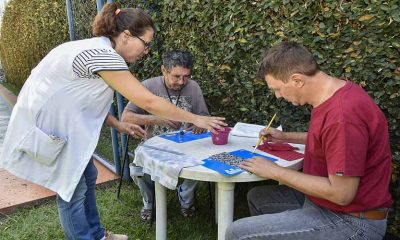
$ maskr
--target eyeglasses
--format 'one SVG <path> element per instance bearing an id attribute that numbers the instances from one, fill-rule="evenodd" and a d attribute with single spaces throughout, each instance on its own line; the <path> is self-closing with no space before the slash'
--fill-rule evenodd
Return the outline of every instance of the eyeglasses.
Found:
<path id="1" fill-rule="evenodd" d="M 182 81 L 186 82 L 193 77 L 191 76 L 193 75 L 179 75 L 171 74 L 171 72 L 169 71 L 167 71 L 168 75 L 169 73 L 170 75 L 171 78 L 170 78 L 173 82 L 177 82 L 181 80 L 184 80 Z"/>
<path id="2" fill-rule="evenodd" d="M 131 35 L 130 33 L 126 33 L 126 32 L 124 33 L 128 35 L 128 36 L 133 38 L 134 37 L 138 39 L 143 43 L 145 48 L 144 49 L 144 50 L 148 50 L 151 46 L 151 43 L 147 42 L 140 37 L 139 36 Z"/>
<path id="3" fill-rule="evenodd" d="M 176 82 L 180 81 L 181 79 L 186 82 L 190 79 L 191 79 L 192 76 L 191 75 L 187 76 L 182 76 L 172 75 L 172 79 Z"/>
<path id="4" fill-rule="evenodd" d="M 143 44 L 144 46 L 144 50 L 146 50 L 150 48 L 151 47 L 151 43 L 149 43 L 144 40 L 138 36 L 133 36 L 140 40 Z"/>
<path id="5" fill-rule="evenodd" d="M 134 35 L 131 37 L 136 37 L 137 38 L 144 44 L 145 50 L 147 50 L 151 47 L 151 43 L 147 42 L 138 36 L 134 36 Z"/>

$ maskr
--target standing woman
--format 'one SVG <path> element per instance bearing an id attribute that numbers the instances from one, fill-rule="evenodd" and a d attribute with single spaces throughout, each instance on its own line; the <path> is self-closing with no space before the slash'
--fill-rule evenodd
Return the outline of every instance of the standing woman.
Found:
<path id="1" fill-rule="evenodd" d="M 181 110 L 165 100 L 152 94 L 130 73 L 126 62 L 133 63 L 149 52 L 149 44 L 153 38 L 155 28 L 152 19 L 142 10 L 133 8 L 119 9 L 115 2 L 104 6 L 102 12 L 97 15 L 93 24 L 93 34 L 98 37 L 65 43 L 53 49 L 32 71 L 21 91 L 13 111 L 3 145 L 3 150 L 0 160 L 0 165 L 18 177 L 31 181 L 57 192 L 57 202 L 61 224 L 67 239 L 91 240 L 108 239 L 128 239 L 125 235 L 111 234 L 103 230 L 99 220 L 95 196 L 95 183 L 97 176 L 97 171 L 91 159 L 99 138 L 101 128 L 104 121 L 118 130 L 141 138 L 144 132 L 139 126 L 120 122 L 108 113 L 115 89 L 136 105 L 153 114 L 172 120 L 192 123 L 199 127 L 213 131 L 226 125 L 223 118 L 200 116 Z"/>

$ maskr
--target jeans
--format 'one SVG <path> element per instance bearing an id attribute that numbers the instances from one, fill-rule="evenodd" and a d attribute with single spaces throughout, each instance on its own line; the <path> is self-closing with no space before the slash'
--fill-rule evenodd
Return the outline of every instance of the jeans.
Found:
<path id="1" fill-rule="evenodd" d="M 254 216 L 241 219 L 233 222 L 226 232 L 226 240 L 250 239 L 253 240 L 259 239 L 288 240 L 310 240 L 314 239 L 333 240 L 349 239 L 353 240 L 364 239 L 383 239 L 386 229 L 386 219 L 382 220 L 376 220 L 360 219 L 346 214 L 336 213 L 327 209 L 321 208 L 310 201 L 301 193 L 286 186 L 263 186 L 253 188 L 248 194 L 248 201 L 251 215 Z"/>
<path id="2" fill-rule="evenodd" d="M 138 176 L 133 177 L 135 183 L 139 186 L 143 199 L 144 209 L 152 209 L 152 204 L 154 200 L 153 187 L 154 189 L 154 181 L 151 180 L 151 176 L 148 174 L 144 174 L 142 177 Z M 181 207 L 187 208 L 191 207 L 194 203 L 194 193 L 198 182 L 194 180 L 185 179 L 182 184 L 178 186 L 177 190 L 178 192 L 178 196 Z"/>
<path id="3" fill-rule="evenodd" d="M 58 194 L 56 199 L 61 223 L 66 239 L 71 240 L 98 240 L 103 238 L 105 234 L 99 220 L 99 216 L 96 204 L 96 199 L 95 190 L 97 175 L 97 170 L 92 160 L 90 160 L 84 171 L 84 172 L 75 190 L 70 202 L 65 202 Z"/>

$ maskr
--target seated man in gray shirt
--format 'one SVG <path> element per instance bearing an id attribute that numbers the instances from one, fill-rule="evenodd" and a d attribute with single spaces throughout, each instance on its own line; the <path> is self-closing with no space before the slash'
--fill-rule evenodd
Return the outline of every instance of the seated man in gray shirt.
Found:
<path id="1" fill-rule="evenodd" d="M 145 80 L 141 83 L 155 95 L 162 97 L 179 107 L 194 114 L 205 115 L 209 115 L 202 92 L 197 82 L 191 79 L 191 73 L 193 66 L 193 59 L 190 52 L 178 50 L 175 50 L 164 53 L 162 56 L 163 65 L 160 67 L 163 75 Z M 186 123 L 177 122 L 161 118 L 150 114 L 135 105 L 130 101 L 122 113 L 122 121 L 129 122 L 140 125 L 144 125 L 147 133 L 147 138 L 171 131 L 186 129 L 190 129 L 195 133 L 201 133 L 206 130 L 195 126 L 191 126 Z M 178 186 L 177 193 L 181 207 L 180 210 L 184 217 L 192 217 L 195 211 L 194 204 L 194 192 L 197 182 L 193 180 L 185 179 L 182 184 Z M 146 221 L 150 220 L 152 212 L 152 205 L 154 198 L 153 189 L 154 183 L 147 173 L 142 177 L 134 177 L 135 183 L 139 186 L 143 199 L 144 205 L 140 214 L 141 219 Z"/>

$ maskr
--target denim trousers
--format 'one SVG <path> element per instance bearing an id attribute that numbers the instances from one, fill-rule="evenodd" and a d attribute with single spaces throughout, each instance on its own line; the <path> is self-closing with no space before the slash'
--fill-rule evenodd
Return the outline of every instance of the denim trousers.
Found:
<path id="1" fill-rule="evenodd" d="M 106 235 L 99 220 L 99 216 L 96 204 L 96 197 L 95 190 L 97 175 L 97 169 L 92 160 L 90 160 L 84 171 L 84 172 L 75 190 L 70 202 L 65 202 L 58 194 L 56 199 L 61 223 L 66 239 L 71 240 L 100 240 Z"/>
<path id="2" fill-rule="evenodd" d="M 151 180 L 151 176 L 148 174 L 143 174 L 143 176 L 134 176 L 133 178 L 135 183 L 139 186 L 141 194 L 143 198 L 144 209 L 152 209 L 152 204 L 154 200 L 154 195 L 153 191 L 154 185 L 154 181 Z M 187 208 L 191 207 L 194 203 L 194 195 L 196 187 L 198 182 L 194 180 L 186 179 L 180 184 L 177 189 L 178 193 L 178 196 L 181 207 Z"/>
<path id="3" fill-rule="evenodd" d="M 243 240 L 247 239 L 256 240 L 262 239 L 281 240 L 310 240 L 314 239 L 329 240 L 335 240 L 382 239 L 386 231 L 386 219 L 382 220 L 373 220 L 357 218 L 346 214 L 336 213 L 327 209 L 321 208 L 310 201 L 300 192 L 286 186 L 281 185 L 279 186 L 275 185 L 271 186 L 254 187 L 248 194 L 248 200 L 251 217 L 240 219 L 232 223 L 226 232 L 226 240 Z"/>

